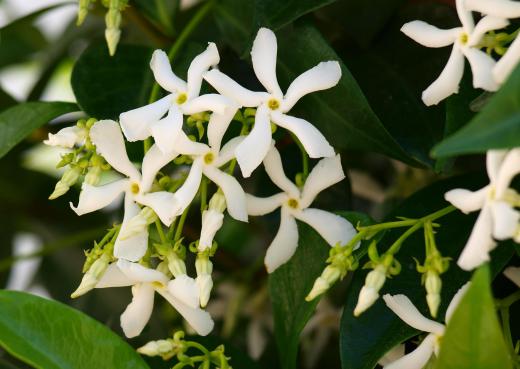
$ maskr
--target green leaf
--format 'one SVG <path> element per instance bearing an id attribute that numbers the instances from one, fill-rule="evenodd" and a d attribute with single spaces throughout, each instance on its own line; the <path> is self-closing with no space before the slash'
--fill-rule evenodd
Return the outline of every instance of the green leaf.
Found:
<path id="1" fill-rule="evenodd" d="M 367 271 L 360 270 L 355 272 L 345 300 L 345 305 L 340 327 L 340 350 L 343 369 L 373 369 L 381 357 L 392 348 L 419 333 L 401 321 L 380 299 L 368 310 L 356 319 L 352 314 L 356 304 L 359 292 L 364 283 Z M 455 211 L 435 221 L 441 226 L 436 230 L 436 240 L 441 255 L 453 258 L 449 269 L 442 277 L 443 284 L 439 317 L 444 317 L 444 312 L 453 295 L 469 278 L 468 273 L 461 270 L 456 264 L 458 256 L 465 245 L 475 222 L 476 214 L 468 215 Z M 425 290 L 420 281 L 421 276 L 416 270 L 414 257 L 423 263 L 424 259 L 424 243 L 422 231 L 417 231 L 405 242 L 396 257 L 403 267 L 400 274 L 386 281 L 380 293 L 382 295 L 386 293 L 394 294 L 405 293 L 425 316 L 429 316 L 425 295 Z M 434 212 L 449 204 L 444 201 L 444 192 L 454 188 L 478 189 L 486 184 L 486 180 L 480 176 L 469 175 L 438 182 L 409 197 L 395 212 L 386 218 L 387 221 L 394 220 L 399 216 L 410 218 L 418 218 Z M 492 252 L 492 265 L 494 273 L 498 272 L 512 256 L 513 248 L 509 243 L 505 243 Z M 383 253 L 404 231 L 397 229 L 386 232 L 378 244 L 378 250 Z"/>
<path id="2" fill-rule="evenodd" d="M 504 149 L 516 147 L 520 145 L 520 67 L 518 67 L 503 86 L 489 101 L 480 113 L 466 125 L 454 134 L 443 141 L 434 148 L 432 154 L 437 157 L 445 157 L 463 154 L 484 152 L 490 149 Z"/>
<path id="3" fill-rule="evenodd" d="M 11 291 L 0 291 L 0 344 L 8 353 L 38 369 L 111 369 L 124 367 L 126 369 L 149 369 L 139 355 L 125 342 L 108 328 L 80 312 L 60 303 L 38 297 L 26 293 Z"/>
<path id="4" fill-rule="evenodd" d="M 1 111 L 12 106 L 16 105 L 17 101 L 15 99 L 2 89 L 0 87 L 0 111 Z"/>
<path id="5" fill-rule="evenodd" d="M 307 303 L 305 299 L 315 280 L 323 271 L 330 247 L 317 232 L 307 225 L 299 222 L 299 244 L 295 253 L 287 263 L 279 267 L 276 271 L 269 275 L 269 289 L 272 302 L 274 318 L 275 336 L 279 351 L 281 367 L 285 369 L 296 368 L 296 363 L 299 339 L 300 334 L 308 320 L 310 319 L 319 300 L 319 298 Z M 359 222 L 364 225 L 371 224 L 370 218 L 363 214 L 352 212 L 339 213 L 355 225 Z"/>
<path id="6" fill-rule="evenodd" d="M 179 8 L 179 0 L 132 0 L 137 9 L 147 16 L 152 22 L 158 26 L 169 35 L 174 34 L 174 27 L 172 22 Z"/>
<path id="7" fill-rule="evenodd" d="M 218 27 L 223 38 L 233 49 L 238 55 L 242 55 L 251 44 L 251 38 L 256 27 L 254 22 L 255 4 L 253 1 L 232 0 L 220 0 L 214 6 L 214 19 Z"/>
<path id="8" fill-rule="evenodd" d="M 496 313 L 495 306 L 490 286 L 490 275 L 489 266 L 485 265 L 479 268 L 474 274 L 469 288 L 456 308 L 444 334 L 438 360 L 435 365 L 435 369 L 464 369 L 513 368 Z"/>
<path id="9" fill-rule="evenodd" d="M 29 102 L 17 105 L 6 110 L 0 113 L 0 158 L 2 157 L 34 130 L 47 123 L 51 120 L 66 113 L 73 112 L 78 110 L 76 104 L 61 102 Z"/>
<path id="10" fill-rule="evenodd" d="M 255 14 L 256 20 L 255 24 L 275 30 L 276 30 L 289 23 L 306 14 L 332 3 L 337 0 L 288 0 L 281 2 L 278 0 L 256 0 L 255 5 Z"/>
<path id="11" fill-rule="evenodd" d="M 124 44 L 119 45 L 117 53 L 112 57 L 109 56 L 105 43 L 95 43 L 87 48 L 76 63 L 73 70 L 71 80 L 73 90 L 79 105 L 88 115 L 100 119 L 117 119 L 120 113 L 142 106 L 147 104 L 153 80 L 149 65 L 153 50 L 145 47 Z"/>

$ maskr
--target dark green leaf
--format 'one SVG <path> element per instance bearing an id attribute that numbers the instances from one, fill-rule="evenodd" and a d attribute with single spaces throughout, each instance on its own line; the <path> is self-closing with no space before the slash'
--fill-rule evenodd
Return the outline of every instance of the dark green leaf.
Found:
<path id="1" fill-rule="evenodd" d="M 47 123 L 51 120 L 66 113 L 73 112 L 78 110 L 76 104 L 61 102 L 30 102 L 20 104 L 10 108 L 0 113 L 0 158 L 3 156 L 17 144 L 34 130 L 39 127 Z"/>
<path id="2" fill-rule="evenodd" d="M 280 267 L 269 276 L 269 288 L 273 309 L 275 329 L 275 335 L 279 351 L 281 366 L 284 369 L 296 368 L 297 353 L 300 333 L 311 316 L 320 298 L 317 298 L 311 302 L 306 302 L 305 299 L 315 280 L 323 271 L 330 247 L 312 228 L 299 222 L 299 245 L 296 252 L 288 262 Z M 339 213 L 355 225 L 359 222 L 364 225 L 371 223 L 370 218 L 363 214 L 352 212 Z"/>
<path id="3" fill-rule="evenodd" d="M 348 291 L 340 328 L 340 340 L 342 369 L 372 369 L 383 355 L 392 348 L 419 333 L 401 321 L 380 299 L 367 311 L 357 318 L 352 315 L 361 288 L 365 280 L 367 271 L 356 271 Z M 443 255 L 453 258 L 449 269 L 443 276 L 442 301 L 438 316 L 443 317 L 447 305 L 455 293 L 469 278 L 468 274 L 456 266 L 456 261 L 467 240 L 475 221 L 475 214 L 466 215 L 456 211 L 439 219 L 436 223 L 442 225 L 437 229 L 436 238 L 439 250 Z M 425 316 L 429 315 L 425 299 L 425 290 L 420 281 L 420 275 L 416 270 L 416 265 L 413 257 L 417 258 L 420 262 L 424 262 L 424 247 L 423 232 L 418 231 L 405 242 L 397 257 L 403 268 L 399 275 L 387 280 L 381 291 L 381 295 L 387 293 L 394 294 L 405 293 Z M 387 220 L 394 220 L 398 216 L 417 218 L 434 212 L 447 205 L 443 197 L 445 192 L 454 188 L 477 189 L 486 183 L 482 177 L 467 176 L 450 179 L 436 183 L 408 198 Z M 493 251 L 492 258 L 494 274 L 505 265 L 512 255 L 513 249 L 508 243 Z M 395 230 L 386 232 L 378 244 L 378 248 L 381 253 L 402 234 L 403 230 Z"/>
<path id="4" fill-rule="evenodd" d="M 17 101 L 15 99 L 2 89 L 0 87 L 0 111 L 4 110 L 14 105 L 16 105 Z"/>
<path id="5" fill-rule="evenodd" d="M 255 5 L 253 1 L 231 0 L 222 0 L 215 3 L 214 14 L 214 18 L 222 36 L 226 43 L 231 46 L 238 55 L 242 55 L 250 45 L 250 43 L 253 32 L 256 28 L 254 22 Z"/>
<path id="6" fill-rule="evenodd" d="M 173 21 L 174 18 L 179 6 L 179 0 L 133 0 L 134 5 L 156 24 L 161 27 L 162 30 L 169 35 L 172 35 L 174 30 Z"/>
<path id="7" fill-rule="evenodd" d="M 255 14 L 256 20 L 255 24 L 276 30 L 287 24 L 308 13 L 332 3 L 337 0 L 288 0 L 281 2 L 278 0 L 256 0 Z"/>
<path id="8" fill-rule="evenodd" d="M 507 369 L 512 367 L 500 325 L 496 314 L 495 305 L 490 286 L 491 282 L 489 267 L 486 265 L 479 268 L 474 274 L 469 288 L 456 308 L 444 334 L 438 360 L 434 369 L 481 369 L 496 368 Z"/>
<path id="9" fill-rule="evenodd" d="M 0 291 L 0 345 L 6 349 L 11 355 L 39 369 L 111 369 L 124 367 L 126 369 L 147 369 L 148 367 L 137 353 L 119 337 L 103 325 L 80 312 L 60 303 L 20 292 L 10 291 Z"/>

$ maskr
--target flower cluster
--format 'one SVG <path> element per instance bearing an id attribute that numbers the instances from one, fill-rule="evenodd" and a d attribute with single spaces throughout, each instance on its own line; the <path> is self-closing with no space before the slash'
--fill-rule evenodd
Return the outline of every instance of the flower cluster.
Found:
<path id="1" fill-rule="evenodd" d="M 344 218 L 328 212 L 310 207 L 318 193 L 344 178 L 340 157 L 317 128 L 305 120 L 287 114 L 300 98 L 309 93 L 330 88 L 337 84 L 341 76 L 339 63 L 331 61 L 321 63 L 297 77 L 283 94 L 278 84 L 276 73 L 277 42 L 273 32 L 262 27 L 256 36 L 251 53 L 254 72 L 267 92 L 249 91 L 215 68 L 221 60 L 216 45 L 212 43 L 191 62 L 185 81 L 173 74 L 167 54 L 160 50 L 154 51 L 150 64 L 155 80 L 168 94 L 151 104 L 121 114 L 118 121 L 92 119 L 64 129 L 49 137 L 46 144 L 66 147 L 72 150 L 65 164 L 70 166 L 51 198 L 60 196 L 85 175 L 77 205 L 70 204 L 76 214 L 81 215 L 102 209 L 124 196 L 124 216 L 87 255 L 82 282 L 72 296 L 77 297 L 94 288 L 121 287 L 132 286 L 133 299 L 121 316 L 121 325 L 128 338 L 139 335 L 151 316 L 155 293 L 160 294 L 178 311 L 198 334 L 207 335 L 215 325 L 205 309 L 213 286 L 211 258 L 218 247 L 213 238 L 223 224 L 225 212 L 238 221 L 247 222 L 249 217 L 266 214 L 281 208 L 280 227 L 266 254 L 265 263 L 270 273 L 290 259 L 298 245 L 297 219 L 310 225 L 332 246 L 347 244 L 356 234 L 354 227 Z M 273 124 L 291 131 L 310 158 L 322 158 L 309 173 L 301 176 L 296 185 L 285 175 L 281 157 L 271 136 Z M 283 191 L 263 199 L 246 193 L 233 173 L 237 162 L 244 177 L 249 177 L 262 163 L 271 181 Z M 182 231 L 188 210 L 196 198 L 200 199 L 202 224 L 199 239 L 188 246 L 183 243 Z M 141 165 L 136 166 L 129 158 L 124 141 L 144 141 L 145 154 Z M 189 277 L 185 263 L 187 250 L 196 254 L 196 278 Z M 230 139 L 224 139 L 233 120 L 242 123 L 241 135 Z M 119 175 L 119 179 L 103 184 L 102 172 L 110 169 Z M 200 94 L 204 79 L 219 93 Z M 198 137 L 187 135 L 183 126 L 198 128 Z M 216 190 L 207 202 L 208 182 L 216 184 Z M 164 174 L 173 168 L 173 175 Z"/>

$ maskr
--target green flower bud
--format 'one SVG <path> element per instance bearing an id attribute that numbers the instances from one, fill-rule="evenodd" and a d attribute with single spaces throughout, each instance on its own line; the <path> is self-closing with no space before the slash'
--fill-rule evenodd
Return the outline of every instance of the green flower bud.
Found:
<path id="1" fill-rule="evenodd" d="M 72 167 L 67 170 L 63 175 L 60 181 L 58 181 L 53 192 L 49 197 L 50 200 L 56 199 L 66 193 L 70 188 L 72 186 L 76 183 L 79 178 L 81 174 L 81 169 L 78 167 Z"/>

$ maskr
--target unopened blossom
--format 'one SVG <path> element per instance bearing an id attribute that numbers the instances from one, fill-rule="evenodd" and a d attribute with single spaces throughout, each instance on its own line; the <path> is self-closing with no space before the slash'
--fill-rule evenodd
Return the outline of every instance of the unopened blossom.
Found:
<path id="1" fill-rule="evenodd" d="M 335 155 L 334 150 L 323 135 L 310 123 L 303 119 L 294 117 L 287 114 L 300 98 L 312 92 L 331 88 L 337 84 L 341 77 L 341 69 L 339 63 L 335 61 L 322 62 L 297 77 L 291 84 L 284 95 L 281 90 L 278 83 L 276 74 L 277 42 L 275 34 L 269 29 L 261 28 L 254 41 L 251 54 L 254 71 L 258 79 L 268 92 L 254 92 L 243 87 L 226 75 L 215 69 L 205 73 L 204 78 L 220 93 L 234 100 L 244 107 L 257 107 L 254 126 L 248 136 L 236 149 L 236 157 L 244 177 L 249 177 L 253 171 L 261 164 L 271 145 L 271 122 L 292 132 L 300 141 L 311 158 L 331 157 Z"/>
<path id="2" fill-rule="evenodd" d="M 463 77 L 465 58 L 470 62 L 473 78 L 473 87 L 495 92 L 500 86 L 493 77 L 492 71 L 496 63 L 494 59 L 483 51 L 479 50 L 479 43 L 487 32 L 507 26 L 509 22 L 504 17 L 485 16 L 475 25 L 471 11 L 466 8 L 463 0 L 456 0 L 456 7 L 461 26 L 450 29 L 441 29 L 422 21 L 417 20 L 407 23 L 401 28 L 402 32 L 415 41 L 427 47 L 439 48 L 453 45 L 448 62 L 439 76 L 422 94 L 422 100 L 427 105 L 435 105 L 447 97 L 458 92 L 460 82 Z"/>
<path id="3" fill-rule="evenodd" d="M 463 189 L 455 189 L 445 193 L 445 199 L 465 213 L 481 210 L 466 245 L 458 260 L 458 265 L 465 270 L 470 270 L 491 259 L 489 254 L 497 245 L 496 240 L 504 240 L 517 237 L 520 216 L 520 212 L 514 209 L 520 205 L 520 195 L 509 187 L 512 180 L 520 171 L 520 148 L 510 150 L 492 150 L 487 152 L 487 171 L 490 184 L 477 191 L 471 191 Z"/>
<path id="4" fill-rule="evenodd" d="M 422 315 L 409 299 L 404 295 L 393 295 L 385 294 L 383 298 L 387 306 L 402 320 L 410 326 L 420 331 L 429 333 L 426 337 L 416 349 L 393 362 L 385 365 L 383 369 L 422 369 L 433 355 L 437 355 L 440 348 L 440 342 L 445 332 L 445 325 L 430 319 Z M 452 315 L 469 286 L 468 282 L 454 295 L 447 309 L 445 319 L 448 324 Z"/>
<path id="5" fill-rule="evenodd" d="M 66 148 L 71 148 L 75 146 L 83 143 L 87 136 L 87 130 L 83 127 L 78 127 L 76 124 L 75 126 L 67 127 L 63 128 L 55 134 L 49 133 L 48 135 L 48 139 L 43 141 L 46 145 L 52 146 L 56 146 Z"/>
<path id="6" fill-rule="evenodd" d="M 309 175 L 302 190 L 287 178 L 284 172 L 280 155 L 273 145 L 263 160 L 266 171 L 270 178 L 283 192 L 264 198 L 247 195 L 247 210 L 250 215 L 258 216 L 270 213 L 276 209 L 281 207 L 281 220 L 278 232 L 268 249 L 264 261 L 269 274 L 289 260 L 295 252 L 298 245 L 298 231 L 296 219 L 307 223 L 319 233 L 329 245 L 334 246 L 339 243 L 344 246 L 356 233 L 354 227 L 344 218 L 329 212 L 309 207 L 319 193 L 323 190 L 342 180 L 345 176 L 342 169 L 339 155 L 329 158 L 322 159 L 313 169 Z"/>
<path id="7" fill-rule="evenodd" d="M 175 140 L 182 129 L 183 115 L 190 115 L 207 111 L 222 113 L 232 102 L 228 99 L 217 94 L 208 94 L 199 96 L 202 82 L 202 76 L 210 66 L 217 64 L 220 59 L 215 43 L 209 43 L 206 50 L 194 58 L 189 67 L 186 82 L 182 80 L 173 73 L 168 57 L 162 50 L 154 51 L 150 64 L 151 69 L 158 84 L 170 94 L 153 103 L 121 114 L 120 119 L 121 126 L 126 137 L 130 141 L 143 140 L 152 136 L 160 150 L 164 152 L 170 151 Z M 162 118 L 168 111 L 169 119 Z"/>
<path id="8" fill-rule="evenodd" d="M 156 192 L 150 192 L 153 182 L 158 171 L 178 155 L 178 151 L 162 152 L 154 144 L 144 157 L 141 172 L 131 163 L 128 157 L 120 127 L 115 121 L 103 120 L 96 123 L 90 128 L 90 139 L 96 147 L 97 153 L 103 157 L 112 168 L 127 177 L 101 186 L 93 186 L 86 182 L 83 183 L 77 207 L 70 206 L 79 216 L 106 207 L 123 193 L 125 194 L 124 207 L 124 215 L 119 236 L 116 241 L 113 256 L 137 262 L 145 253 L 148 245 L 148 233 L 147 226 L 137 232 L 129 232 L 133 235 L 128 237 L 128 228 L 131 220 L 142 211 L 138 204 L 146 206 L 152 209 L 165 225 L 170 225 L 177 213 L 182 212 L 173 194 L 164 191 Z M 197 152 L 197 147 L 191 145 L 191 141 L 182 133 L 176 140 L 175 146 L 184 153 L 190 153 Z"/>
<path id="9" fill-rule="evenodd" d="M 140 264 L 121 259 L 114 263 L 110 264 L 95 288 L 123 287 L 132 286 L 132 301 L 121 316 L 121 326 L 126 336 L 130 338 L 139 335 L 149 320 L 153 310 L 154 296 L 156 292 L 165 298 L 183 317 L 198 334 L 204 336 L 210 333 L 213 328 L 214 323 L 209 314 L 198 307 L 198 298 L 194 280 L 185 275 L 171 280 L 159 270 L 151 269 Z"/>

